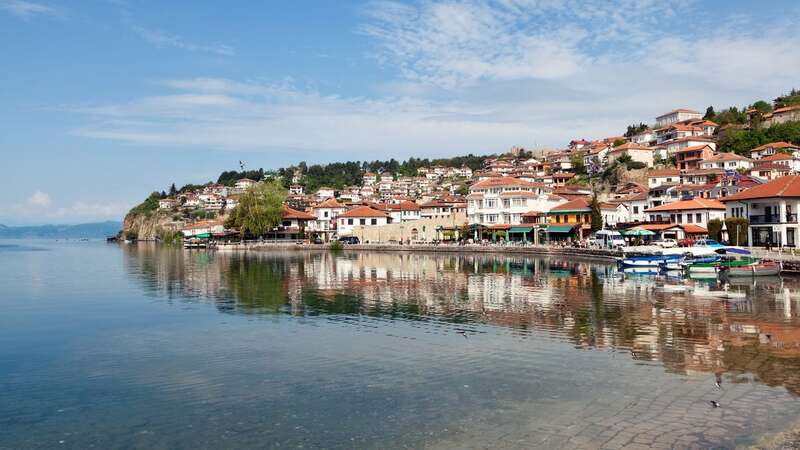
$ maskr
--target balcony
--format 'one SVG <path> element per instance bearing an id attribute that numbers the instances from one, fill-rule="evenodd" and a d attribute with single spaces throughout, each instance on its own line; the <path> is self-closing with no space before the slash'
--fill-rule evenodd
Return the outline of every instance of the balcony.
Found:
<path id="1" fill-rule="evenodd" d="M 750 224 L 771 224 L 794 223 L 798 223 L 798 218 L 796 213 L 789 213 L 782 217 L 786 220 L 781 220 L 781 216 L 776 214 L 772 215 L 753 215 L 749 216 Z"/>

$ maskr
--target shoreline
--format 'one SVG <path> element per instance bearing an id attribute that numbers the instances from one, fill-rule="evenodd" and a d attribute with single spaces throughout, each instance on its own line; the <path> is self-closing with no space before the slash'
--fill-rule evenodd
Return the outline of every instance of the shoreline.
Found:
<path id="1" fill-rule="evenodd" d="M 559 248 L 539 246 L 517 247 L 486 246 L 474 245 L 457 246 L 443 245 L 438 246 L 432 245 L 365 244 L 348 244 L 343 247 L 342 251 L 349 252 L 392 252 L 415 253 L 466 254 L 498 254 L 530 256 L 560 256 L 575 257 L 606 262 L 614 262 L 624 253 L 614 250 L 574 248 Z M 248 243 L 244 244 L 218 245 L 215 250 L 224 252 L 271 251 L 331 251 L 327 244 L 266 243 Z"/>

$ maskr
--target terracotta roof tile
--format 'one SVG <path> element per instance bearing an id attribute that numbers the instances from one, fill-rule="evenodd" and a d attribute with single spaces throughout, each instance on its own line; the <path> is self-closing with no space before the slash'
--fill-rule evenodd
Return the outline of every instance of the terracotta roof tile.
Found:
<path id="1" fill-rule="evenodd" d="M 350 218 L 373 217 L 389 217 L 385 212 L 372 208 L 368 206 L 358 206 L 347 211 L 339 216 L 341 218 Z"/>
<path id="2" fill-rule="evenodd" d="M 727 197 L 720 199 L 722 202 L 768 198 L 785 197 L 791 197 L 795 198 L 800 197 L 800 175 L 791 175 L 789 176 L 781 177 L 761 185 L 756 186 Z"/>
<path id="3" fill-rule="evenodd" d="M 696 198 L 689 200 L 685 200 L 669 203 L 652 208 L 647 209 L 646 212 L 664 212 L 669 211 L 690 210 L 709 209 L 724 210 L 725 208 L 724 204 L 716 200 L 710 199 Z"/>

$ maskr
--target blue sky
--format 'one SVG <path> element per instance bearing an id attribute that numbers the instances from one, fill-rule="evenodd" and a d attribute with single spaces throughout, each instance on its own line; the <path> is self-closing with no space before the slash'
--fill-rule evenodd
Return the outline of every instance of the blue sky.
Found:
<path id="1" fill-rule="evenodd" d="M 0 224 L 70 223 L 119 218 L 153 189 L 215 179 L 221 170 L 235 169 L 240 158 L 251 167 L 272 168 L 299 162 L 446 156 L 472 152 L 499 152 L 518 144 L 527 148 L 564 146 L 571 138 L 596 138 L 620 134 L 628 123 L 651 122 L 655 116 L 672 108 L 741 105 L 760 99 L 770 99 L 800 83 L 800 36 L 795 31 L 800 5 L 792 1 L 762 3 L 727 1 L 599 0 L 334 1 L 266 1 L 194 2 L 0 0 L 0 81 L 0 147 L 4 159 L 0 169 Z"/>

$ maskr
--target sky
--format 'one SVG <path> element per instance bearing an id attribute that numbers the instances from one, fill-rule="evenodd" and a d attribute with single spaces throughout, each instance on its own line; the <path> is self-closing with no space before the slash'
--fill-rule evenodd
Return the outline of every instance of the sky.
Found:
<path id="1" fill-rule="evenodd" d="M 622 134 L 629 123 L 653 123 L 655 116 L 675 108 L 744 106 L 758 99 L 770 100 L 800 84 L 800 35 L 796 31 L 800 9 L 797 1 L 586 0 L 256 1 L 217 2 L 110 0 L 0 0 L 0 224 L 12 225 L 117 220 L 154 190 L 215 180 L 221 171 L 237 169 L 240 159 L 250 168 L 276 168 L 304 161 L 311 163 L 504 152 L 513 146 L 559 149 L 575 138 L 593 139 Z"/>

